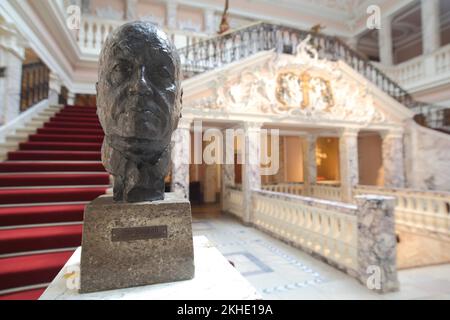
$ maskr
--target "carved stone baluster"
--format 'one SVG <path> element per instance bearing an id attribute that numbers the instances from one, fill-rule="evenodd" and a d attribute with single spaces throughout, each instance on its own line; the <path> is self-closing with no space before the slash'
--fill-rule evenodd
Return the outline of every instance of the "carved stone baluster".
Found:
<path id="1" fill-rule="evenodd" d="M 96 51 L 100 52 L 102 45 L 102 38 L 101 29 L 103 26 L 103 24 L 96 23 L 95 38 L 95 45 L 94 47 Z"/>
<path id="2" fill-rule="evenodd" d="M 93 31 L 94 25 L 92 21 L 88 21 L 87 36 L 87 38 L 86 49 L 91 50 L 95 47 L 93 45 L 94 39 L 94 33 Z"/>
<path id="3" fill-rule="evenodd" d="M 81 24 L 80 29 L 78 35 L 78 43 L 81 49 L 84 49 L 86 45 L 86 24 L 87 24 L 84 20 Z"/>

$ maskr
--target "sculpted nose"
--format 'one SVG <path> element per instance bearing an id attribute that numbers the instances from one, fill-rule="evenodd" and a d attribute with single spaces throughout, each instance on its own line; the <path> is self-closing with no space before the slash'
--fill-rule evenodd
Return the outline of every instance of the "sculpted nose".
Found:
<path id="1" fill-rule="evenodd" d="M 139 70 L 138 75 L 136 79 L 132 85 L 130 87 L 130 93 L 132 94 L 147 95 L 153 95 L 153 91 L 146 79 L 145 74 L 146 73 L 145 66 L 142 66 Z"/>

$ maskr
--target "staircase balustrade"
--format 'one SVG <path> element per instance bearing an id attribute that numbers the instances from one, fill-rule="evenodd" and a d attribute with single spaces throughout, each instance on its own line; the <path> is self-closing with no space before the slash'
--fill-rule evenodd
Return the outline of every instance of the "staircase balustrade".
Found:
<path id="1" fill-rule="evenodd" d="M 26 64 L 22 66 L 22 78 L 20 100 L 20 110 L 21 112 L 25 111 L 32 106 L 45 99 L 48 98 L 49 88 L 49 69 L 44 63 L 40 62 L 35 62 L 37 63 Z"/>
<path id="2" fill-rule="evenodd" d="M 277 53 L 295 54 L 297 45 L 309 35 L 311 36 L 310 43 L 318 51 L 319 57 L 334 61 L 341 60 L 345 62 L 384 92 L 408 108 L 415 110 L 423 110 L 424 106 L 429 106 L 429 109 L 434 109 L 432 105 L 417 101 L 405 90 L 370 61 L 362 54 L 357 52 L 337 37 L 320 34 L 316 34 L 306 31 L 268 23 L 258 23 L 232 31 L 222 35 L 194 43 L 179 50 L 184 75 L 185 79 L 248 57 L 260 51 L 273 50 Z M 437 59 L 436 65 L 440 70 L 446 68 L 446 62 L 449 58 L 446 51 L 441 53 Z M 425 121 L 424 125 L 434 129 L 440 129 L 444 124 L 436 120 L 431 121 Z M 423 117 L 429 117 L 429 113 L 423 113 Z"/>

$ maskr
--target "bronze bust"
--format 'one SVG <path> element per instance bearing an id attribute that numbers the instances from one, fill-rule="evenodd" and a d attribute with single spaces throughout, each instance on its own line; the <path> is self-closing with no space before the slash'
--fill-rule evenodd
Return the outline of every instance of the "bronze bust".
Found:
<path id="1" fill-rule="evenodd" d="M 105 136 L 102 148 L 102 162 L 108 172 L 114 176 L 114 201 L 135 202 L 160 200 L 164 199 L 164 179 L 168 171 L 170 158 L 170 144 L 172 133 L 177 127 L 181 112 L 181 103 L 182 93 L 180 79 L 180 61 L 177 51 L 165 33 L 152 23 L 138 21 L 124 24 L 111 33 L 103 46 L 100 56 L 97 89 L 97 111 Z"/>

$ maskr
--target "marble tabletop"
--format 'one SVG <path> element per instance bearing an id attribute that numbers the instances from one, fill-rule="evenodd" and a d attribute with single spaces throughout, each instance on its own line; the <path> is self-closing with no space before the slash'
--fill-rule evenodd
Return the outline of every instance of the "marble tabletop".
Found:
<path id="1" fill-rule="evenodd" d="M 175 282 L 114 290 L 83 294 L 78 293 L 76 286 L 79 270 L 81 247 L 77 249 L 40 298 L 40 300 L 210 300 L 217 299 L 230 300 L 261 299 L 261 297 L 251 285 L 204 236 L 195 236 L 194 241 L 195 275 L 193 280 Z"/>

